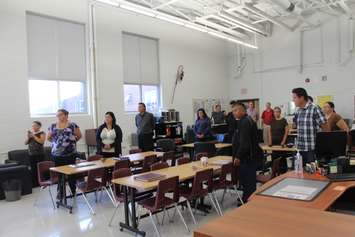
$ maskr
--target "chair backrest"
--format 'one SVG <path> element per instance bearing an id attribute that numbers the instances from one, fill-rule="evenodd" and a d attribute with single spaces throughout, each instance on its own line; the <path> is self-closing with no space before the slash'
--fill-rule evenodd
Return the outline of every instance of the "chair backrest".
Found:
<path id="1" fill-rule="evenodd" d="M 127 177 L 132 175 L 132 171 L 128 168 L 120 168 L 122 169 L 114 170 L 112 174 L 112 179 L 115 179 Z M 121 186 L 118 184 L 114 184 L 113 189 L 114 187 L 114 192 L 118 197 L 121 192 Z"/>
<path id="2" fill-rule="evenodd" d="M 181 157 L 183 158 L 179 158 L 177 161 L 177 165 L 180 165 L 185 164 L 190 162 L 190 158 L 186 157 Z"/>
<path id="3" fill-rule="evenodd" d="M 143 152 L 142 151 L 142 150 L 138 148 L 133 149 L 129 150 L 129 154 L 134 154 Z"/>
<path id="4" fill-rule="evenodd" d="M 191 195 L 194 197 L 202 197 L 206 195 L 210 192 L 212 191 L 213 185 L 213 169 L 208 169 L 200 171 L 199 171 L 196 173 L 193 181 Z M 203 184 L 207 185 L 206 189 Z"/>
<path id="5" fill-rule="evenodd" d="M 104 157 L 101 155 L 95 155 L 87 157 L 87 161 L 97 161 L 101 159 L 102 158 Z"/>
<path id="6" fill-rule="evenodd" d="M 169 166 L 167 162 L 162 161 L 162 162 L 155 163 L 151 165 L 151 171 L 163 169 L 168 168 Z"/>
<path id="7" fill-rule="evenodd" d="M 117 160 L 115 163 L 114 167 L 114 171 L 124 168 L 130 168 L 130 160 L 128 159 L 123 159 L 121 160 Z"/>
<path id="8" fill-rule="evenodd" d="M 99 169 L 95 169 L 88 171 L 87 183 L 86 188 L 87 191 L 94 190 L 95 190 L 103 186 L 104 185 L 105 175 L 105 169 L 103 168 L 97 168 Z M 101 179 L 101 183 L 97 181 Z"/>
<path id="9" fill-rule="evenodd" d="M 151 156 L 146 156 L 144 159 L 143 163 L 143 167 L 142 172 L 146 172 L 150 171 L 150 169 L 151 165 L 157 162 L 157 155 L 149 155 Z"/>
<path id="10" fill-rule="evenodd" d="M 342 131 L 333 131 L 331 132 L 318 132 L 316 138 L 316 142 L 315 151 L 318 159 L 324 158 L 329 159 L 335 158 L 341 156 L 345 156 L 346 154 L 346 148 L 348 140 L 347 133 L 348 132 Z"/>
<path id="11" fill-rule="evenodd" d="M 235 173 L 235 169 L 233 163 L 231 162 L 232 163 L 225 164 L 221 166 L 221 170 L 219 178 L 219 182 L 222 184 L 226 184 L 227 179 L 227 175 L 231 175 L 231 177 L 233 177 Z"/>
<path id="12" fill-rule="evenodd" d="M 281 161 L 286 158 L 279 157 L 281 158 L 274 159 L 272 165 L 271 179 L 272 178 L 274 178 L 282 174 L 281 165 Z"/>
<path id="13" fill-rule="evenodd" d="M 162 161 L 174 160 L 175 158 L 175 152 L 173 151 L 166 151 L 168 152 L 164 152 L 162 159 Z"/>
<path id="14" fill-rule="evenodd" d="M 85 131 L 85 140 L 87 145 L 90 146 L 95 146 L 97 145 L 96 138 L 96 129 L 88 129 L 86 130 Z"/>
<path id="15" fill-rule="evenodd" d="M 208 154 L 208 157 L 211 157 L 215 155 L 216 153 L 216 147 L 214 142 L 195 142 L 194 145 L 195 154 L 201 153 L 204 152 Z"/>
<path id="16" fill-rule="evenodd" d="M 351 130 L 350 133 L 350 142 L 351 140 L 350 146 L 353 148 L 355 148 L 355 130 Z"/>
<path id="17" fill-rule="evenodd" d="M 166 205 L 164 202 L 164 200 L 166 196 L 167 193 L 173 192 L 173 196 L 172 198 L 174 202 L 178 202 L 179 198 L 179 189 L 178 191 L 179 177 L 177 176 L 173 176 L 175 177 L 172 177 L 159 181 L 156 194 L 155 204 L 155 208 L 158 209 L 165 207 Z"/>
<path id="18" fill-rule="evenodd" d="M 161 139 L 157 140 L 156 145 L 157 143 L 157 148 L 159 148 L 164 152 L 171 151 L 175 151 L 176 147 L 174 139 L 167 138 L 165 139 Z"/>
<path id="19" fill-rule="evenodd" d="M 51 172 L 50 173 L 50 168 L 54 167 L 55 165 L 55 163 L 51 161 L 42 161 L 37 164 L 37 171 L 38 169 L 37 178 L 39 183 L 41 186 L 41 183 L 49 180 L 53 183 L 56 183 L 58 178 L 56 174 Z"/>
<path id="20" fill-rule="evenodd" d="M 202 153 L 197 153 L 195 156 L 195 160 L 198 161 L 203 157 L 208 157 L 208 153 L 204 152 L 200 152 Z"/>

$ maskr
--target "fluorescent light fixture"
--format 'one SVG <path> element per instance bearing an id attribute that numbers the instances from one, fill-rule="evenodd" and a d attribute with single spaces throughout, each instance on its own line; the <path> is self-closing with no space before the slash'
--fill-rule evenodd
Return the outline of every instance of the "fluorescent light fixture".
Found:
<path id="1" fill-rule="evenodd" d="M 224 39 L 228 39 L 229 38 L 220 33 L 212 32 L 214 31 L 210 31 L 207 33 L 216 37 Z"/>
<path id="2" fill-rule="evenodd" d="M 196 24 L 192 24 L 188 23 L 184 25 L 186 26 L 185 27 L 195 30 L 205 33 L 209 32 L 208 31 L 206 28 L 207 27 L 200 26 L 196 26 Z"/>
<path id="3" fill-rule="evenodd" d="M 157 16 L 153 13 L 144 9 L 140 9 L 136 7 L 129 5 L 124 4 L 120 4 L 119 6 L 120 8 L 135 12 L 136 13 L 152 17 L 153 17 Z"/>
<path id="4" fill-rule="evenodd" d="M 236 18 L 233 18 L 223 13 L 219 13 L 219 16 L 221 16 L 223 20 L 224 17 L 225 19 L 230 21 L 238 25 L 238 27 L 242 28 L 243 29 L 253 33 L 257 32 L 263 35 L 265 35 L 265 33 L 261 30 L 255 27 L 241 21 Z M 220 20 L 222 19 L 220 18 L 219 18 Z"/>
<path id="5" fill-rule="evenodd" d="M 163 15 L 156 15 L 156 18 L 172 23 L 183 26 L 185 23 L 179 20 L 173 18 L 167 17 Z"/>
<path id="6" fill-rule="evenodd" d="M 117 1 L 111 0 L 96 0 L 96 2 L 98 2 L 111 5 L 114 6 L 118 7 L 117 6 L 119 5 Z"/>

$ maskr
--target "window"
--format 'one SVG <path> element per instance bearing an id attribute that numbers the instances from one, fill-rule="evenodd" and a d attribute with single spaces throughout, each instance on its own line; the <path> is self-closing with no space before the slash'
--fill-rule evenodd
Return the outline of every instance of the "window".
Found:
<path id="1" fill-rule="evenodd" d="M 155 112 L 157 112 L 159 108 L 159 87 L 155 85 L 143 85 L 125 84 L 124 87 L 124 97 L 125 111 L 128 112 L 133 112 L 137 111 L 138 103 L 141 102 L 145 103 L 148 111 Z"/>
<path id="2" fill-rule="evenodd" d="M 86 107 L 85 84 L 82 82 L 56 81 L 48 80 L 34 80 L 29 80 L 30 102 L 30 111 L 31 115 L 48 115 L 55 114 L 58 109 L 61 108 L 65 109 L 73 113 L 86 113 Z"/>
<path id="3" fill-rule="evenodd" d="M 158 40 L 151 38 L 128 33 L 123 33 L 123 55 L 124 77 L 124 96 L 125 112 L 132 112 L 137 111 L 137 106 L 139 102 L 145 103 L 149 112 L 157 112 L 160 106 L 159 75 Z"/>
<path id="4" fill-rule="evenodd" d="M 30 110 L 31 116 L 46 115 L 54 115 L 59 108 L 63 108 L 67 110 L 71 113 L 87 113 L 87 94 L 86 57 L 85 28 L 84 24 L 44 16 L 31 13 L 26 13 L 26 20 L 27 25 L 28 65 L 29 91 Z"/>

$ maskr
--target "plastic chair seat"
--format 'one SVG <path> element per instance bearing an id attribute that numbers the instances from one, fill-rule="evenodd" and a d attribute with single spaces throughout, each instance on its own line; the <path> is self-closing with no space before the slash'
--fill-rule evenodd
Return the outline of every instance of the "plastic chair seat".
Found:
<path id="1" fill-rule="evenodd" d="M 153 198 L 146 199 L 142 201 L 139 202 L 139 206 L 140 205 L 144 208 L 152 212 L 152 213 L 158 211 L 158 208 L 155 207 L 156 199 L 156 197 L 151 197 Z M 174 203 L 173 199 L 167 197 L 163 197 L 161 200 L 161 201 L 160 205 L 164 207 L 172 206 L 175 202 Z"/>

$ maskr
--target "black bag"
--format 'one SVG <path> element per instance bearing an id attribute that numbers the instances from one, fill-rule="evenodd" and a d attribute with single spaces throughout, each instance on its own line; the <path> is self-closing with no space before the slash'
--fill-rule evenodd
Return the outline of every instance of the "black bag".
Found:
<path id="1" fill-rule="evenodd" d="M 250 151 L 250 157 L 248 158 L 256 160 L 257 162 L 258 170 L 259 168 L 259 166 L 263 166 L 264 162 L 264 153 L 258 142 L 258 129 L 256 124 L 252 118 L 248 116 L 247 117 L 247 118 L 250 124 L 252 132 L 250 137 L 251 139 L 251 143 L 249 144 L 252 144 Z"/>

